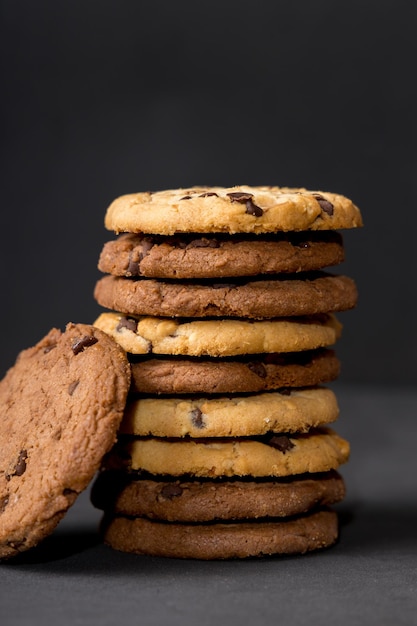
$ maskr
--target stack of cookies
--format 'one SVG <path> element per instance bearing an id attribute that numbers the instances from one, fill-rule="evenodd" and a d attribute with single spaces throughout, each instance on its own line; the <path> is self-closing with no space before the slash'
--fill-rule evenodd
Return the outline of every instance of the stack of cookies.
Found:
<path id="1" fill-rule="evenodd" d="M 94 325 L 108 334 L 127 352 L 131 365 L 132 382 L 116 445 L 105 458 L 91 493 L 93 504 L 104 512 L 102 530 L 105 542 L 116 549 L 142 554 L 187 558 L 218 559 L 307 552 L 332 545 L 338 538 L 338 514 L 330 506 L 344 499 L 345 487 L 337 468 L 349 458 L 349 444 L 330 426 L 340 412 L 334 392 L 325 385 L 339 376 L 339 362 L 333 348 L 342 331 L 335 313 L 353 308 L 358 298 L 353 279 L 327 271 L 345 259 L 341 229 L 362 226 L 360 211 L 349 199 L 336 194 L 287 188 L 238 186 L 232 188 L 206 187 L 127 195 L 114 200 L 107 212 L 104 225 L 118 236 L 104 245 L 98 266 L 105 275 L 96 283 L 95 299 L 105 309 Z"/>

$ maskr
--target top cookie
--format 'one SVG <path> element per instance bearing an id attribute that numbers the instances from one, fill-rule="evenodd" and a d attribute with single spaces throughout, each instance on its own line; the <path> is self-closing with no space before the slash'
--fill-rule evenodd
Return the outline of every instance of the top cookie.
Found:
<path id="1" fill-rule="evenodd" d="M 307 190 L 303 188 L 253 187 L 244 185 L 226 188 L 222 187 L 199 187 L 124 195 L 114 200 L 108 209 L 105 218 L 105 227 L 117 233 L 124 232 L 170 235 L 181 232 L 214 233 L 259 233 L 316 230 L 335 230 L 362 226 L 361 212 L 347 197 L 333 193 Z"/>
<path id="2" fill-rule="evenodd" d="M 35 346 L 22 352 L 0 384 L 0 559 L 11 557 L 35 545 L 52 531 L 81 491 L 85 489 L 99 467 L 102 457 L 114 443 L 124 409 L 130 382 L 130 370 L 125 353 L 108 335 L 96 328 L 82 324 L 69 324 L 64 332 L 54 328 Z"/>

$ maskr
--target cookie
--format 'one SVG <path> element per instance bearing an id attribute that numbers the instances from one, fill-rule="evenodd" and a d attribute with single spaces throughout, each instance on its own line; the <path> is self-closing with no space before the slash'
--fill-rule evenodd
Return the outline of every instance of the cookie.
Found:
<path id="1" fill-rule="evenodd" d="M 120 433 L 132 435 L 176 438 L 187 437 L 244 437 L 272 432 L 284 433 L 307 432 L 310 428 L 334 422 L 338 418 L 339 410 L 336 397 L 332 390 L 324 388 L 296 389 L 286 393 L 272 392 L 251 395 L 214 398 L 147 398 L 128 401 L 120 428 Z"/>
<path id="2" fill-rule="evenodd" d="M 105 543 L 117 550 L 151 556 L 207 560 L 258 557 L 277 554 L 301 554 L 333 545 L 338 537 L 338 520 L 336 512 L 328 510 L 320 510 L 306 515 L 271 521 L 217 523 L 201 524 L 185 524 L 161 522 L 138 517 L 134 518 L 118 516 L 105 518 L 102 524 L 102 532 Z"/>
<path id="3" fill-rule="evenodd" d="M 176 279 L 215 278 L 268 274 L 291 273 L 316 270 L 342 263 L 344 259 L 343 237 L 338 232 L 326 231 L 305 233 L 277 234 L 270 236 L 231 236 L 185 235 L 174 237 L 148 236 L 140 234 L 125 233 L 104 245 L 99 258 L 98 267 L 102 272 L 118 276 Z"/>
<path id="4" fill-rule="evenodd" d="M 93 484 L 91 492 L 91 501 L 96 508 L 109 512 L 134 517 L 144 517 L 168 521 L 193 522 L 204 522 L 220 520 L 254 519 L 270 517 L 286 517 L 301 514 L 319 506 L 329 506 L 341 501 L 345 495 L 345 486 L 343 478 L 335 470 L 321 474 L 309 474 L 285 479 L 257 480 L 182 480 L 131 478 L 123 472 L 102 471 Z"/>
<path id="5" fill-rule="evenodd" d="M 37 345 L 22 352 L 0 384 L 0 558 L 8 558 L 34 546 L 52 531 L 82 490 L 86 488 L 99 467 L 103 456 L 114 444 L 123 412 L 130 383 L 130 370 L 125 353 L 110 337 L 98 329 L 85 324 L 68 324 L 64 333 L 54 328 Z"/>
<path id="6" fill-rule="evenodd" d="M 117 233 L 125 232 L 170 235 L 180 232 L 209 233 L 225 232 L 230 234 L 239 233 L 264 233 L 282 231 L 335 230 L 362 226 L 362 219 L 359 209 L 346 197 L 333 193 L 292 188 L 236 186 L 227 188 L 221 187 L 198 187 L 144 193 L 128 194 L 115 199 L 107 210 L 105 218 L 105 227 Z"/>
<path id="7" fill-rule="evenodd" d="M 307 434 L 271 435 L 255 438 L 223 438 L 191 439 L 140 438 L 121 440 L 108 455 L 103 466 L 108 469 L 122 469 L 148 472 L 152 474 L 179 476 L 186 474 L 198 477 L 241 476 L 263 477 L 270 476 L 282 477 L 298 474 L 324 472 L 337 468 L 349 459 L 349 443 L 329 428 L 320 428 Z"/>
<path id="8" fill-rule="evenodd" d="M 132 373 L 131 394 L 188 394 L 201 393 L 220 394 L 270 391 L 282 388 L 316 386 L 336 379 L 340 371 L 340 362 L 333 349 L 318 349 L 318 350 L 287 354 L 256 355 L 239 360 L 221 359 L 168 357 L 150 358 L 130 356 Z"/>
<path id="9" fill-rule="evenodd" d="M 333 314 L 310 317 L 260 321 L 225 319 L 201 321 L 197 320 L 167 319 L 147 316 L 136 318 L 109 311 L 100 315 L 95 322 L 96 326 L 110 335 L 129 353 L 138 354 L 158 354 L 192 356 L 230 356 L 247 354 L 295 352 L 330 346 L 341 336 L 341 324 Z"/>
<path id="10" fill-rule="evenodd" d="M 107 275 L 100 279 L 96 284 L 94 292 L 95 299 L 103 307 L 130 315 L 202 318 L 207 317 L 243 317 L 251 319 L 264 319 L 310 315 L 348 310 L 354 307 L 357 301 L 357 291 L 355 283 L 349 276 L 330 275 L 322 272 L 305 276 L 294 275 L 290 278 L 270 280 L 259 280 L 248 282 L 198 284 L 186 282 L 167 282 L 151 279 L 132 279 Z"/>

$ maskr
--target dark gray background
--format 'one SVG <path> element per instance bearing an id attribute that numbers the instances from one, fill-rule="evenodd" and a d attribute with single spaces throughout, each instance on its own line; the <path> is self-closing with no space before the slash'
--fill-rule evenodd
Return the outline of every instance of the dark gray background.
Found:
<path id="1" fill-rule="evenodd" d="M 415 384 L 417 380 L 417 346 L 415 290 L 416 166 L 415 110 L 417 102 L 414 58 L 416 50 L 416 3 L 405 0 L 325 0 L 235 1 L 110 1 L 2 0 L 2 12 L 2 201 L 0 238 L 2 293 L 0 373 L 13 363 L 17 352 L 39 340 L 53 326 L 64 327 L 67 322 L 93 322 L 99 310 L 91 296 L 98 273 L 95 266 L 103 243 L 113 236 L 103 229 L 104 210 L 115 196 L 131 192 L 201 184 L 232 185 L 241 183 L 303 186 L 342 193 L 352 198 L 362 208 L 366 229 L 346 233 L 347 263 L 342 270 L 356 278 L 360 291 L 359 309 L 342 316 L 346 332 L 339 346 L 345 381 Z"/>
<path id="2" fill-rule="evenodd" d="M 98 543 L 97 526 L 99 515 L 89 504 L 86 490 L 51 537 L 19 561 L 0 566 L 0 622 L 6 626 L 40 625 L 52 620 L 61 624 L 180 624 L 347 624 L 380 626 L 417 625 L 416 478 L 417 346 L 415 284 L 416 72 L 416 3 L 408 0 L 222 1 L 201 2 L 175 1 L 3 0 L 0 39 L 2 62 L 2 137 L 0 259 L 2 288 L 0 339 L 0 377 L 13 362 L 19 350 L 37 342 L 53 325 L 63 328 L 68 321 L 93 322 L 99 310 L 92 297 L 100 248 L 111 235 L 104 230 L 104 213 L 112 198 L 124 193 L 198 184 L 269 184 L 303 186 L 348 194 L 362 209 L 366 228 L 346 233 L 347 261 L 342 270 L 356 278 L 361 295 L 358 308 L 341 316 L 346 332 L 337 347 L 343 363 L 341 382 L 335 385 L 341 409 L 337 430 L 351 442 L 352 458 L 342 470 L 349 492 L 341 506 L 341 542 L 331 550 L 311 556 L 224 563 L 185 562 L 120 554 Z"/>

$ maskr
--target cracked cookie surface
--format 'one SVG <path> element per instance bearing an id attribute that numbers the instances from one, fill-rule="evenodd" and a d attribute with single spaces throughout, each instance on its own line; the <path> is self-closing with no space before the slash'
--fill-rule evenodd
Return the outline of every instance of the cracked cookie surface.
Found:
<path id="1" fill-rule="evenodd" d="M 68 324 L 64 332 L 54 328 L 35 346 L 22 352 L 0 383 L 0 558 L 11 557 L 35 545 L 53 530 L 81 491 L 85 489 L 99 467 L 102 457 L 114 444 L 124 408 L 130 382 L 130 368 L 125 354 L 113 340 L 100 330 L 85 324 Z"/>
<path id="2" fill-rule="evenodd" d="M 187 474 L 198 477 L 243 476 L 263 477 L 270 476 L 280 477 L 298 474 L 323 472 L 335 469 L 348 460 L 350 449 L 349 443 L 329 428 L 317 428 L 306 434 L 272 435 L 256 438 L 233 438 L 177 439 L 146 437 L 119 442 L 106 458 L 104 467 L 111 469 L 123 469 L 148 472 L 157 475 L 162 474 L 176 476 Z"/>
<path id="3" fill-rule="evenodd" d="M 125 232 L 170 235 L 180 232 L 212 233 L 216 232 L 239 233 L 262 233 L 282 231 L 332 230 L 358 227 L 362 225 L 361 213 L 356 205 L 349 199 L 339 194 L 295 188 L 236 186 L 227 188 L 221 187 L 196 187 L 125 195 L 115 199 L 107 209 L 105 220 L 106 228 L 117 233 Z"/>
<path id="4" fill-rule="evenodd" d="M 283 520 L 198 524 L 185 524 L 161 522 L 140 517 L 132 518 L 120 516 L 108 516 L 103 520 L 101 528 L 105 543 L 118 550 L 132 553 L 175 558 L 193 558 L 206 560 L 257 557 L 278 554 L 300 554 L 328 547 L 336 542 L 338 535 L 338 526 L 337 513 L 327 509 L 320 510 Z"/>
<path id="5" fill-rule="evenodd" d="M 129 399 L 120 428 L 120 434 L 162 437 L 242 437 L 264 434 L 270 432 L 306 432 L 311 428 L 334 422 L 338 418 L 339 410 L 335 394 L 332 390 L 324 388 L 297 389 L 283 393 L 273 392 L 243 396 L 236 395 L 231 397 L 151 398 Z"/>
<path id="6" fill-rule="evenodd" d="M 307 233 L 275 234 L 268 236 L 210 236 L 206 234 L 171 237 L 152 236 L 140 234 L 124 233 L 114 240 L 105 243 L 101 252 L 98 265 L 99 270 L 116 276 L 178 279 L 244 276 L 317 270 L 329 266 L 340 264 L 344 259 L 343 241 L 340 232 L 320 231 Z"/>
<path id="7" fill-rule="evenodd" d="M 98 476 L 92 487 L 91 498 L 94 507 L 108 512 L 130 516 L 144 516 L 148 518 L 168 521 L 193 522 L 207 522 L 217 520 L 255 519 L 269 517 L 286 517 L 306 512 L 319 506 L 328 506 L 342 500 L 345 495 L 345 485 L 342 476 L 336 471 L 277 479 L 248 479 L 190 480 L 189 478 L 173 479 L 162 477 L 141 478 L 118 471 L 103 471 Z"/>
<path id="8" fill-rule="evenodd" d="M 197 320 L 170 319 L 146 316 L 137 318 L 114 312 L 100 314 L 95 322 L 96 326 L 110 335 L 130 354 L 156 354 L 198 356 L 228 356 L 265 353 L 298 352 L 333 345 L 341 335 L 342 326 L 333 314 L 301 318 L 255 321 L 225 319 L 201 321 Z"/>
<path id="9" fill-rule="evenodd" d="M 354 307 L 357 301 L 357 291 L 355 283 L 350 277 L 319 272 L 300 276 L 297 274 L 290 277 L 265 280 L 253 280 L 249 282 L 199 284 L 188 282 L 167 282 L 151 279 L 132 279 L 108 275 L 100 279 L 96 284 L 94 294 L 96 300 L 102 307 L 131 315 L 202 318 L 209 317 L 242 317 L 250 319 L 265 319 L 311 315 L 348 310 Z"/>

